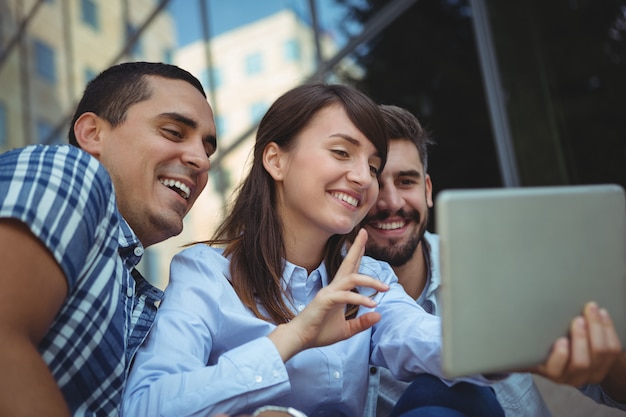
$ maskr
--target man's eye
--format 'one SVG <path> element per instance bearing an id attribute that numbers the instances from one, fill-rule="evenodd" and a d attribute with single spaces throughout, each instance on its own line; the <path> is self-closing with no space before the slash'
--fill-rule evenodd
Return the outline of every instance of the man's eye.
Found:
<path id="1" fill-rule="evenodd" d="M 168 129 L 163 129 L 163 131 L 167 133 L 169 135 L 174 136 L 179 139 L 183 137 L 182 133 L 176 130 Z"/>

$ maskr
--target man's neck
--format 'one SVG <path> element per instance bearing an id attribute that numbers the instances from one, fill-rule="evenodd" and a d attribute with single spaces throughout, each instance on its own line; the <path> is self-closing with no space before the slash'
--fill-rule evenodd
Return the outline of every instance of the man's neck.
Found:
<path id="1" fill-rule="evenodd" d="M 422 240 L 417 247 L 412 258 L 408 262 L 401 266 L 393 267 L 394 271 L 398 277 L 399 283 L 403 286 L 405 290 L 413 299 L 417 300 L 424 289 L 427 281 L 428 273 L 428 265 L 424 257 L 423 244 Z"/>

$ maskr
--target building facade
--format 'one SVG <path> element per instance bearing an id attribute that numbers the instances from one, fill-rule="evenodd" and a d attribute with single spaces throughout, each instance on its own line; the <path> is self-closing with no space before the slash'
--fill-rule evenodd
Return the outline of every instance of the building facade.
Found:
<path id="1" fill-rule="evenodd" d="M 316 48 L 315 32 L 305 16 L 287 7 L 269 16 L 220 34 L 208 40 L 200 39 L 176 50 L 173 62 L 196 75 L 203 84 L 214 112 L 218 139 L 218 151 L 213 158 L 207 186 L 186 218 L 183 234 L 151 247 L 149 257 L 152 270 L 159 270 L 157 285 L 164 286 L 167 281 L 171 257 L 185 244 L 210 238 L 217 225 L 222 218 L 233 191 L 247 173 L 249 158 L 253 149 L 256 126 L 273 101 L 286 91 L 306 81 L 318 68 L 318 54 L 327 59 L 338 49 L 331 35 L 323 34 L 319 38 L 320 51 Z"/>
<path id="2" fill-rule="evenodd" d="M 32 144 L 66 143 L 69 120 L 87 82 L 105 68 L 119 62 L 133 60 L 170 61 L 176 42 L 174 23 L 170 15 L 159 10 L 159 2 L 151 0 L 0 0 L 0 152 L 16 147 Z"/>

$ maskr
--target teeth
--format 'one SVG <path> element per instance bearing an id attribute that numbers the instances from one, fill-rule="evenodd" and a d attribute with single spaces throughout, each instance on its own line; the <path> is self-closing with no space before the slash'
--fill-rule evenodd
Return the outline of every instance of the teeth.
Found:
<path id="1" fill-rule="evenodd" d="M 188 199 L 191 191 L 189 187 L 185 184 L 179 181 L 171 179 L 161 179 L 160 182 L 164 185 L 178 192 L 183 198 Z"/>
<path id="2" fill-rule="evenodd" d="M 358 200 L 355 198 L 343 193 L 332 193 L 333 197 L 348 203 L 349 204 L 355 207 L 358 205 Z"/>
<path id="3" fill-rule="evenodd" d="M 385 223 L 378 223 L 374 225 L 376 228 L 384 230 L 393 230 L 402 228 L 405 224 L 405 222 L 403 221 L 395 221 L 397 222 Z"/>

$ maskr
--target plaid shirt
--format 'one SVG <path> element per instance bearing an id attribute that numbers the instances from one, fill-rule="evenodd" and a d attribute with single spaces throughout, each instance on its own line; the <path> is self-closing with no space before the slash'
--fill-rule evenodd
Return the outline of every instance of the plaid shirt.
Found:
<path id="1" fill-rule="evenodd" d="M 156 302 L 162 298 L 162 292 L 145 281 L 135 268 L 143 253 L 143 247 L 117 209 L 112 182 L 104 167 L 93 157 L 75 147 L 66 146 L 33 146 L 0 154 L 0 217 L 18 219 L 28 225 L 32 231 L 52 253 L 64 272 L 68 283 L 68 292 L 65 302 L 38 348 L 60 388 L 74 416 L 115 416 L 119 414 L 122 393 L 131 360 L 136 350 L 147 334 L 156 313 Z"/>

